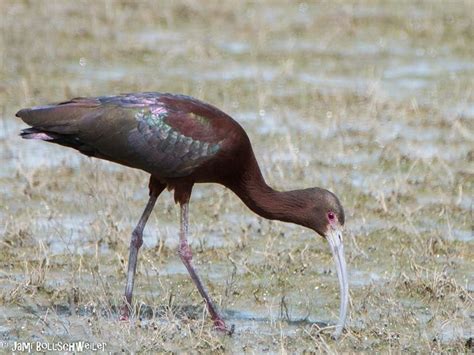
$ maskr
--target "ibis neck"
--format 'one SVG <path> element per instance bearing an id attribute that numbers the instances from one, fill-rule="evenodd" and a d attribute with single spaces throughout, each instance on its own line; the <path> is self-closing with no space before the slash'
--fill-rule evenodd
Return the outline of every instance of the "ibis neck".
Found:
<path id="1" fill-rule="evenodd" d="M 265 181 L 255 158 L 252 153 L 246 168 L 240 175 L 232 185 L 228 186 L 252 211 L 267 219 L 278 220 L 297 224 L 307 226 L 307 205 L 303 190 L 286 191 L 284 192 L 278 191 L 269 186 Z"/>

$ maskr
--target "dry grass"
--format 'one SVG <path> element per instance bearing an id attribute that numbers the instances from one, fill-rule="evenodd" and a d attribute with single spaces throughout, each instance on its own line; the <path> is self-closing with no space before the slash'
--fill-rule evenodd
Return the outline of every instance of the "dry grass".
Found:
<path id="1" fill-rule="evenodd" d="M 175 2 L 84 1 L 80 2 L 0 1 L 0 162 L 0 341 L 76 341 L 107 342 L 107 351 L 218 352 L 276 353 L 374 351 L 472 352 L 473 285 L 472 268 L 474 170 L 473 75 L 474 21 L 471 1 L 456 2 L 449 6 L 439 2 L 389 3 L 376 1 L 363 3 L 205 2 L 189 1 Z M 347 331 L 337 343 L 320 324 L 337 319 L 338 287 L 327 246 L 320 238 L 299 227 L 263 220 L 251 214 L 231 193 L 218 186 L 205 185 L 195 188 L 191 209 L 192 241 L 196 261 L 210 292 L 237 330 L 231 338 L 213 332 L 201 300 L 176 256 L 178 212 L 167 192 L 162 197 L 146 229 L 145 247 L 141 250 L 135 296 L 137 316 L 132 324 L 118 324 L 116 310 L 121 301 L 130 233 L 146 201 L 147 174 L 79 156 L 74 152 L 42 143 L 22 141 L 16 136 L 21 125 L 13 115 L 21 107 L 78 96 L 149 90 L 186 93 L 216 104 L 239 120 L 249 133 L 268 183 L 282 190 L 317 185 L 331 189 L 341 197 L 347 212 L 347 254 L 351 280 L 351 313 Z"/>

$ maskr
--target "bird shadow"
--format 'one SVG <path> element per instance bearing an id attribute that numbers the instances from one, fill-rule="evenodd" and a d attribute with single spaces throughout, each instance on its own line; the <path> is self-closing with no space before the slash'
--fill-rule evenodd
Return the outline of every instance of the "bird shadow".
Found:
<path id="1" fill-rule="evenodd" d="M 249 312 L 232 310 L 226 310 L 222 313 L 224 313 L 226 319 L 238 321 L 246 321 L 251 322 L 266 323 L 278 321 L 284 322 L 290 326 L 315 326 L 319 328 L 324 328 L 332 325 L 326 322 L 320 321 L 313 321 L 307 317 L 303 318 L 290 318 L 286 316 L 282 317 L 277 317 L 259 316 Z"/>
<path id="2" fill-rule="evenodd" d="M 30 306 L 24 307 L 24 310 L 38 316 L 43 313 L 52 312 L 56 314 L 60 317 L 70 317 L 74 315 L 82 317 L 89 317 L 100 316 L 111 320 L 115 319 L 119 320 L 120 307 L 113 305 L 94 306 L 88 305 L 74 306 L 62 304 L 55 304 L 48 306 L 40 306 L 32 307 Z M 175 319 L 198 319 L 202 318 L 203 307 L 199 305 L 162 305 L 154 307 L 144 304 L 137 304 L 132 313 L 132 318 L 142 321 L 150 321 L 158 319 L 168 318 L 171 313 Z M 232 310 L 228 309 L 222 311 L 224 318 L 230 322 L 246 322 L 269 323 L 277 321 L 283 322 L 290 326 L 315 326 L 322 329 L 331 326 L 330 323 L 322 321 L 313 321 L 307 317 L 303 318 L 291 318 L 287 316 L 279 317 L 260 316 L 260 315 L 246 311 Z"/>

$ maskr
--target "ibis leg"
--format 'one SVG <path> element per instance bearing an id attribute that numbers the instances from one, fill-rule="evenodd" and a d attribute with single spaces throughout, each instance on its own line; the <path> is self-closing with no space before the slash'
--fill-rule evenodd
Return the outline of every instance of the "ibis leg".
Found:
<path id="1" fill-rule="evenodd" d="M 178 250 L 179 255 L 190 275 L 199 292 L 204 299 L 216 329 L 230 333 L 233 330 L 228 329 L 223 319 L 222 319 L 204 287 L 191 262 L 192 260 L 192 251 L 187 241 L 188 227 L 188 204 L 187 202 L 181 205 L 181 209 L 180 238 Z"/>
<path id="2" fill-rule="evenodd" d="M 132 233 L 130 245 L 127 276 L 125 291 L 125 300 L 120 312 L 120 320 L 128 320 L 132 303 L 132 297 L 137 261 L 138 251 L 143 243 L 143 231 L 149 217 L 153 209 L 159 194 L 160 194 L 163 189 L 159 190 L 150 188 L 150 196 L 145 209 L 138 223 Z"/>

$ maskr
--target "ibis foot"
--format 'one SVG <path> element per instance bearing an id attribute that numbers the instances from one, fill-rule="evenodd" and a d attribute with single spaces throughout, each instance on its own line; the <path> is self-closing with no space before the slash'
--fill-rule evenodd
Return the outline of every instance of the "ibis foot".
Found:
<path id="1" fill-rule="evenodd" d="M 128 305 L 124 303 L 121 308 L 120 311 L 119 321 L 128 321 L 130 317 L 130 309 Z"/>
<path id="2" fill-rule="evenodd" d="M 213 320 L 214 324 L 214 328 L 215 330 L 223 333 L 230 336 L 234 333 L 235 327 L 234 325 L 231 325 L 230 329 L 225 323 L 223 319 L 219 318 Z"/>

